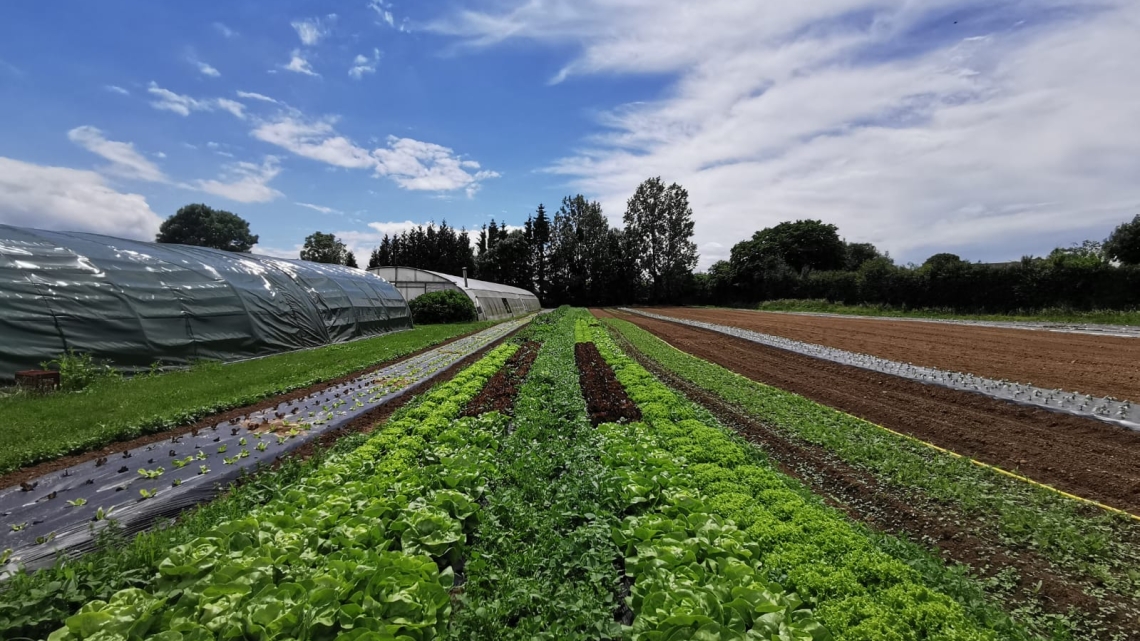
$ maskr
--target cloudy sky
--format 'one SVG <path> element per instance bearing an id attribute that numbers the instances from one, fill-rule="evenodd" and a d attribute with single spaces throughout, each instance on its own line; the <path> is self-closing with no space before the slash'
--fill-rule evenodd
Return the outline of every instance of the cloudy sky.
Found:
<path id="1" fill-rule="evenodd" d="M 782 219 L 819 218 L 835 224 L 850 241 L 874 242 L 904 263 L 946 250 L 974 260 L 1006 260 L 1095 237 L 1140 212 L 1140 3 L 1133 0 L 814 0 L 807 2 L 719 0 L 336 0 L 205 0 L 195 3 L 108 0 L 70 3 L 4 2 L 0 17 L 0 223 L 150 239 L 163 219 L 188 202 L 203 202 L 241 214 L 261 238 L 257 251 L 292 256 L 307 233 L 332 230 L 364 253 L 385 233 L 432 220 L 475 229 L 493 217 L 519 225 L 540 201 L 553 209 L 568 192 L 598 199 L 616 223 L 638 182 L 657 174 L 690 190 L 703 266 L 726 256 L 732 244 Z"/>

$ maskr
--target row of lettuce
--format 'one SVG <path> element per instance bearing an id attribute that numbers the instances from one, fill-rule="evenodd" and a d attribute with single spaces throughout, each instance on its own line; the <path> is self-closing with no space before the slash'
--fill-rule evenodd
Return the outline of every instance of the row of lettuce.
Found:
<path id="1" fill-rule="evenodd" d="M 707 413 L 666 387 L 617 348 L 607 331 L 583 310 L 564 310 L 539 318 L 522 339 L 544 342 L 516 401 L 513 414 L 458 418 L 464 407 L 518 348 L 506 343 L 391 418 L 356 449 L 339 451 L 254 506 L 154 555 L 151 579 L 85 604 L 50 639 L 542 639 L 774 639 L 804 641 L 883 639 L 1005 639 L 1025 636 L 1007 618 L 963 606 L 925 581 L 923 572 L 884 551 L 878 540 L 771 467 L 762 452 L 738 439 Z M 644 417 L 642 423 L 590 426 L 574 359 L 574 342 L 594 342 Z"/>
<path id="2" fill-rule="evenodd" d="M 1116 607 L 1140 596 L 1140 523 L 1123 516 L 1100 510 L 972 464 L 968 459 L 950 456 L 860 419 L 779 389 L 757 383 L 719 366 L 676 349 L 649 332 L 625 320 L 609 318 L 604 322 L 635 350 L 685 382 L 723 400 L 785 436 L 823 449 L 847 464 L 868 473 L 879 482 L 903 489 L 914 499 L 943 512 L 950 522 L 970 520 L 981 534 L 1015 551 L 1023 551 L 1049 563 L 1049 572 L 1087 595 L 1088 607 L 1080 612 L 1060 611 L 1034 588 L 1034 581 L 1022 586 L 1006 571 L 982 582 L 970 580 L 938 563 L 926 562 L 923 551 L 881 536 L 878 544 L 922 572 L 925 582 L 951 594 L 977 612 L 977 617 L 991 618 L 978 586 L 983 586 L 989 601 L 1004 600 L 1031 604 L 1018 607 L 1018 618 L 1033 630 L 1053 638 L 1098 637 L 1104 624 L 1119 616 Z"/>

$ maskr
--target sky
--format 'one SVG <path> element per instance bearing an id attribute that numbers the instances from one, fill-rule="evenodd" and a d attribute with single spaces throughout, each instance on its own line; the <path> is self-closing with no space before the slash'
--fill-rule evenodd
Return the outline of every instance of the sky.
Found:
<path id="1" fill-rule="evenodd" d="M 240 214 L 261 239 L 253 251 L 295 258 L 306 235 L 319 230 L 341 236 L 363 261 L 383 235 L 432 221 L 473 230 L 493 219 L 519 226 L 540 202 L 555 211 L 563 196 L 580 193 L 599 201 L 615 225 L 639 182 L 654 175 L 686 187 L 693 207 L 701 269 L 728 256 L 732 245 L 781 220 L 822 219 L 852 242 L 872 242 L 904 264 L 947 250 L 970 260 L 1005 261 L 1104 236 L 1140 211 L 1140 2 L 1133 0 L 818 0 L 799 2 L 720 0 L 334 0 L 203 0 L 193 3 L 102 0 L 64 3 L 3 2 L 0 21 L 0 223 L 152 240 L 160 222 L 186 203 L 200 202 Z"/>

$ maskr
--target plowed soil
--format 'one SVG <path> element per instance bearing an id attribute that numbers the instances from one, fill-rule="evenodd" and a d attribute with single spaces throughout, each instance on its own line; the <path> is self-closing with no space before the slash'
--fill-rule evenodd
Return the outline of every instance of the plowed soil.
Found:
<path id="1" fill-rule="evenodd" d="M 538 354 L 541 344 L 534 341 L 527 341 L 504 364 L 501 368 L 486 384 L 481 392 L 469 402 L 464 411 L 463 416 L 477 416 L 494 410 L 511 416 L 517 394 L 531 367 Z"/>
<path id="2" fill-rule="evenodd" d="M 818 317 L 728 309 L 654 308 L 653 313 L 737 327 L 753 331 L 919 365 L 1095 395 L 1140 401 L 1140 339 L 930 323 L 903 322 L 874 319 Z"/>
<path id="3" fill-rule="evenodd" d="M 603 423 L 634 422 L 641 419 L 641 412 L 628 396 L 624 388 L 620 383 L 593 343 L 576 343 L 575 348 L 575 357 L 579 372 L 579 380 L 591 422 L 595 427 Z"/>
<path id="4" fill-rule="evenodd" d="M 808 357 L 708 331 L 627 314 L 619 316 L 655 334 L 677 348 L 759 382 L 802 395 L 807 398 L 949 450 L 1014 472 L 1080 496 L 1140 515 L 1140 434 L 1092 420 L 1026 407 L 973 394 L 920 383 Z"/>
<path id="5" fill-rule="evenodd" d="M 1095 579 L 1065 573 L 1031 550 L 1011 551 L 994 528 L 955 509 L 909 493 L 905 489 L 881 483 L 869 473 L 846 464 L 824 449 L 768 427 L 734 406 L 679 377 L 643 355 L 619 336 L 623 349 L 662 381 L 709 410 L 724 424 L 765 449 L 783 472 L 798 479 L 838 509 L 876 529 L 934 545 L 949 560 L 969 566 L 977 576 L 992 577 L 1009 568 L 1017 569 L 1016 587 L 1008 598 L 1020 606 L 1030 605 L 1060 616 L 1075 611 L 1113 632 L 1135 629 L 1138 619 L 1130 601 L 1114 599 L 1115 609 L 1104 609 L 1105 601 L 1093 598 L 1084 593 L 1082 586 L 1095 585 Z M 593 310 L 600 317 L 606 313 Z"/>

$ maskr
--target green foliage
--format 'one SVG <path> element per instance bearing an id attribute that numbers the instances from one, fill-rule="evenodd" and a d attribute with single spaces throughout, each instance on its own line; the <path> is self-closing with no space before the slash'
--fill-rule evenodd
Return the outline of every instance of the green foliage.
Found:
<path id="1" fill-rule="evenodd" d="M 84 390 L 94 383 L 101 380 L 117 380 L 122 376 L 108 363 L 97 363 L 91 354 L 77 352 L 69 350 L 55 359 L 41 364 L 44 369 L 54 369 L 60 371 L 60 388 L 64 391 L 74 392 Z"/>
<path id="2" fill-rule="evenodd" d="M 799 220 L 794 222 L 784 222 L 772 227 L 756 232 L 750 240 L 740 243 L 732 248 L 734 261 L 755 262 L 762 256 L 770 256 L 781 261 L 798 274 L 807 270 L 822 271 L 840 269 L 846 264 L 848 249 L 838 235 L 837 227 L 818 220 Z"/>
<path id="3" fill-rule="evenodd" d="M 503 428 L 500 415 L 453 421 L 463 404 L 472 398 L 518 347 L 510 344 L 499 347 L 448 382 L 427 393 L 423 402 L 387 424 L 358 449 L 329 459 L 318 469 L 243 516 L 219 523 L 203 534 L 162 554 L 156 578 L 144 587 L 123 589 L 104 600 L 90 601 L 48 638 L 53 641 L 122 637 L 135 638 L 164 633 L 171 638 L 241 638 L 248 633 L 257 638 L 382 638 L 374 633 L 425 641 L 443 635 L 450 619 L 454 561 L 477 522 L 476 507 L 491 460 L 483 452 L 496 446 L 490 434 Z"/>
<path id="4" fill-rule="evenodd" d="M 457 290 L 448 289 L 424 294 L 415 298 L 409 302 L 413 322 L 418 325 L 425 324 L 456 323 L 476 321 L 477 311 L 471 299 L 465 294 Z"/>
<path id="5" fill-rule="evenodd" d="M 891 433 L 869 423 L 788 392 L 757 383 L 718 366 L 675 349 L 649 333 L 623 320 L 606 320 L 640 351 L 682 378 L 740 408 L 767 425 L 824 448 L 852 466 L 871 472 L 883 484 L 900 485 L 990 524 L 1008 544 L 1029 549 L 1078 575 L 1093 573 L 1101 578 L 1098 590 L 1108 589 L 1119 595 L 1132 595 L 1140 588 L 1140 575 L 1132 571 L 1140 562 L 1140 553 L 1133 544 L 1138 528 L 1129 519 L 1105 512 L 1090 512 L 1082 504 L 972 464 L 968 459 L 956 458 Z M 954 595 L 959 602 L 971 605 L 980 620 L 988 617 L 976 584 L 950 573 L 937 562 L 887 536 L 878 540 L 879 547 L 921 569 L 926 584 Z M 1052 619 L 1027 611 L 1022 613 L 1047 635 Z M 754 472 L 743 483 L 761 489 Z M 710 476 L 710 480 L 723 481 L 727 478 Z"/>
<path id="6" fill-rule="evenodd" d="M 929 309 L 908 310 L 881 305 L 847 305 L 831 303 L 824 299 L 783 299 L 762 302 L 756 309 L 763 311 L 807 312 L 867 316 L 993 321 L 1082 323 L 1094 323 L 1128 325 L 1140 325 L 1140 312 L 1104 311 L 1093 311 L 1083 312 L 1060 309 L 1026 310 L 1015 310 L 1009 314 L 960 314 L 951 310 Z"/>
<path id="7" fill-rule="evenodd" d="M 356 262 L 354 257 L 343 242 L 334 235 L 318 231 L 306 237 L 299 257 L 303 260 L 328 264 L 347 265 L 351 256 L 353 267 Z"/>
<path id="8" fill-rule="evenodd" d="M 1115 229 L 1105 242 L 1103 248 L 1105 254 L 1110 258 L 1127 265 L 1140 265 L 1140 215 L 1136 215 L 1133 220 L 1122 224 Z"/>
<path id="9" fill-rule="evenodd" d="M 203 363 L 190 370 L 129 379 L 98 378 L 81 394 L 62 394 L 39 397 L 20 395 L 0 398 L 0 415 L 4 415 L 4 448 L 0 449 L 0 474 L 68 454 L 84 452 L 110 443 L 183 425 L 213 413 L 254 403 L 260 399 L 344 375 L 425 348 L 453 337 L 487 327 L 490 323 L 422 327 L 399 333 L 229 364 Z"/>
<path id="10" fill-rule="evenodd" d="M 258 236 L 251 234 L 248 222 L 235 214 L 222 210 L 216 210 L 204 204 L 191 204 L 183 207 L 162 223 L 156 238 L 157 243 L 172 243 L 199 246 L 234 252 L 248 252 L 258 241 Z"/>
<path id="11" fill-rule="evenodd" d="M 1028 638 L 1009 618 L 995 617 L 983 608 L 967 609 L 952 597 L 927 585 L 923 575 L 903 559 L 896 559 L 879 548 L 868 532 L 848 522 L 841 513 L 826 507 L 791 480 L 771 468 L 763 455 L 722 428 L 716 420 L 674 393 L 616 348 L 604 329 L 595 329 L 595 343 L 645 417 L 662 450 L 698 465 L 693 467 L 712 513 L 735 524 L 757 543 L 756 552 L 767 579 L 791 588 L 815 609 L 817 617 L 837 639 L 995 639 Z"/>
<path id="12" fill-rule="evenodd" d="M 694 231 L 693 212 L 689 204 L 687 191 L 675 182 L 666 187 L 659 176 L 643 181 L 628 202 L 624 216 L 625 232 L 630 254 L 640 274 L 646 279 L 651 303 L 675 301 L 680 298 L 684 286 L 697 264 L 697 246 L 691 241 Z"/>
<path id="13" fill-rule="evenodd" d="M 371 269 L 383 266 L 404 266 L 457 275 L 465 268 L 474 275 L 475 265 L 474 252 L 471 246 L 469 234 L 466 230 L 455 230 L 444 221 L 437 229 L 432 222 L 425 227 L 420 225 L 396 235 L 385 234 L 379 246 L 372 250 L 367 268 Z"/>

